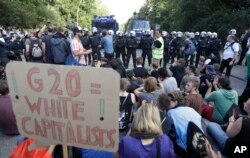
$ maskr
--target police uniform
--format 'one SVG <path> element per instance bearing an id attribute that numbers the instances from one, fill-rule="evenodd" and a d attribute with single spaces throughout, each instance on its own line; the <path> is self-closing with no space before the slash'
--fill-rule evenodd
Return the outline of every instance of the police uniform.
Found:
<path id="1" fill-rule="evenodd" d="M 145 61 L 147 55 L 148 60 L 148 64 L 151 65 L 152 59 L 152 47 L 154 40 L 151 36 L 152 35 L 146 35 L 142 37 L 141 42 L 142 53 L 143 61 L 143 68 L 145 64 Z"/>
<path id="2" fill-rule="evenodd" d="M 131 36 L 129 37 L 128 37 L 126 42 L 127 52 L 127 61 L 126 65 L 128 68 L 129 64 L 129 63 L 131 55 L 132 55 L 133 61 L 133 66 L 136 67 L 136 50 L 138 46 L 138 44 L 137 40 L 135 36 Z"/>
<path id="3" fill-rule="evenodd" d="M 119 36 L 117 36 L 116 39 L 116 58 L 120 58 L 120 54 L 122 57 L 123 64 L 127 63 L 126 62 L 126 40 L 125 36 L 121 35 Z"/>

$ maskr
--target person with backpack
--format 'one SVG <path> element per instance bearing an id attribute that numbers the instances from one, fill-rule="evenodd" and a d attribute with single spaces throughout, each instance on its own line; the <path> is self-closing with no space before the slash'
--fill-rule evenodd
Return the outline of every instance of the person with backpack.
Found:
<path id="1" fill-rule="evenodd" d="M 228 78 L 231 74 L 231 71 L 233 67 L 233 65 L 234 65 L 239 54 L 239 44 L 237 43 L 234 35 L 229 35 L 227 38 L 227 43 L 225 45 L 223 54 L 223 58 L 221 64 L 220 71 L 222 74 L 224 70 L 226 67 L 226 75 Z"/>
<path id="2" fill-rule="evenodd" d="M 41 63 L 45 60 L 44 52 L 42 50 L 42 42 L 40 38 L 36 37 L 36 32 L 32 31 L 30 33 L 30 38 L 27 38 L 25 42 L 25 53 L 26 61 L 30 62 L 34 62 Z"/>
<path id="3" fill-rule="evenodd" d="M 120 83 L 120 94 L 119 92 L 120 100 L 120 105 L 119 110 L 121 115 L 119 116 L 125 116 L 122 118 L 120 118 L 119 125 L 119 129 L 121 130 L 125 130 L 128 126 L 130 122 L 131 124 L 132 118 L 132 107 L 135 103 L 136 102 L 135 95 L 132 93 L 128 93 L 127 91 L 130 85 L 130 84 L 129 80 L 125 78 L 121 78 Z"/>
<path id="4" fill-rule="evenodd" d="M 64 65 L 65 62 L 67 57 L 71 52 L 70 49 L 70 45 L 67 40 L 66 36 L 64 35 L 65 31 L 65 29 L 61 27 L 58 27 L 56 31 L 56 34 L 51 38 L 50 45 L 50 51 L 52 55 L 53 59 L 53 63 L 56 64 L 60 65 Z"/>
<path id="5" fill-rule="evenodd" d="M 185 157 L 189 154 L 188 145 L 191 142 L 187 140 L 189 136 L 188 133 L 188 128 L 191 121 L 197 129 L 198 128 L 202 133 L 202 125 L 201 121 L 202 119 L 201 115 L 192 108 L 183 105 L 183 98 L 184 100 L 182 93 L 179 91 L 175 91 L 164 95 L 169 98 L 170 102 L 166 102 L 167 115 L 173 123 L 173 125 L 171 129 L 169 134 L 170 138 L 174 144 L 175 146 L 175 152 L 181 155 L 181 156 L 185 155 Z"/>
<path id="6" fill-rule="evenodd" d="M 130 136 L 126 136 L 124 137 L 120 140 L 118 152 L 116 153 L 115 158 L 119 157 L 120 158 L 140 157 L 151 158 L 174 158 L 175 156 L 173 148 L 173 144 L 167 135 L 163 134 L 161 126 L 161 122 L 160 115 L 158 108 L 154 105 L 149 103 L 147 104 L 143 104 L 137 111 L 134 119 L 132 125 L 131 133 Z"/>

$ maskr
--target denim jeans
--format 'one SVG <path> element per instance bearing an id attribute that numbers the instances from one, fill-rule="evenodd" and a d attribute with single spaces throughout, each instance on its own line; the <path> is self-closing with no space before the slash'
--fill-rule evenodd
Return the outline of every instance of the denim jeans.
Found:
<path id="1" fill-rule="evenodd" d="M 221 151 L 224 151 L 226 146 L 227 139 L 229 138 L 225 132 L 223 130 L 219 124 L 215 123 L 211 123 L 213 122 L 209 123 L 207 129 L 207 133 L 214 139 L 216 143 L 219 147 Z"/>

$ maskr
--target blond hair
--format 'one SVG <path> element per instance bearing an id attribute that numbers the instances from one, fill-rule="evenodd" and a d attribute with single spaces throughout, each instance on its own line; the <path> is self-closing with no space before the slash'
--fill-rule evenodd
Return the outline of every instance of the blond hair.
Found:
<path id="1" fill-rule="evenodd" d="M 132 133 L 139 133 L 152 134 L 161 135 L 162 133 L 161 122 L 160 115 L 158 107 L 154 105 L 151 103 L 145 103 L 140 107 L 136 113 L 135 117 L 133 121 L 132 128 Z"/>
<path id="2" fill-rule="evenodd" d="M 129 89 L 130 84 L 129 80 L 126 78 L 121 78 L 120 81 L 120 90 L 125 91 L 127 91 L 128 87 Z"/>

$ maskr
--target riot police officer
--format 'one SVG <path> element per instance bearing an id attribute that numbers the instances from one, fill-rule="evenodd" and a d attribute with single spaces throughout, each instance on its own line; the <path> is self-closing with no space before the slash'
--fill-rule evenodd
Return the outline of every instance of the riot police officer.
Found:
<path id="1" fill-rule="evenodd" d="M 174 51 L 173 56 L 175 56 L 171 58 L 177 57 L 178 59 L 180 58 L 184 58 L 184 56 L 181 51 L 180 49 L 184 42 L 184 39 L 181 37 L 183 37 L 183 33 L 179 31 L 176 33 L 176 36 L 178 36 L 174 39 L 173 40 L 171 43 L 171 47 L 172 47 L 174 48 L 173 53 Z"/>
<path id="2" fill-rule="evenodd" d="M 100 49 L 101 45 L 101 38 L 97 31 L 97 28 L 94 27 L 93 29 L 93 33 L 91 37 L 90 38 L 90 43 L 92 50 L 93 61 L 98 59 L 98 61 L 101 57 Z"/>
<path id="3" fill-rule="evenodd" d="M 194 43 L 195 49 L 197 49 L 198 43 L 198 42 L 195 37 L 195 33 L 191 32 L 189 33 L 190 35 L 190 40 Z M 194 61 L 195 54 L 193 55 L 191 55 L 190 61 L 190 65 L 193 65 L 193 61 Z M 196 53 L 197 53 L 197 52 L 196 51 Z"/>
<path id="4" fill-rule="evenodd" d="M 117 32 L 116 43 L 115 41 L 116 45 L 116 58 L 120 58 L 120 54 L 122 57 L 123 64 L 127 63 L 126 62 L 126 39 L 122 32 L 118 31 L 120 32 Z"/>
<path id="5" fill-rule="evenodd" d="M 90 49 L 91 45 L 90 47 L 90 38 L 88 33 L 88 29 L 86 28 L 84 28 L 83 31 L 83 35 L 81 39 L 82 44 L 85 50 L 86 48 L 87 50 Z M 88 65 L 92 64 L 91 63 L 91 59 L 92 53 L 91 53 L 87 55 L 85 55 L 86 64 L 87 62 L 87 56 L 88 58 Z"/>
<path id="6" fill-rule="evenodd" d="M 221 57 L 220 58 L 220 54 L 219 52 L 222 45 L 222 43 L 220 39 L 218 37 L 217 33 L 215 32 L 213 33 L 212 34 L 212 40 L 209 47 L 210 47 L 211 53 L 215 56 L 218 63 L 220 63 Z"/>
<path id="7" fill-rule="evenodd" d="M 141 38 L 141 42 L 142 54 L 143 62 L 142 66 L 144 67 L 145 63 L 146 55 L 148 59 L 148 64 L 151 65 L 152 59 L 152 47 L 154 40 L 152 36 L 151 38 L 150 30 L 146 30 L 148 31 L 145 31 L 145 35 Z"/>
<path id="8" fill-rule="evenodd" d="M 163 64 L 164 69 L 165 68 L 167 64 L 168 62 L 169 64 L 170 56 L 170 52 L 169 54 L 170 48 L 170 41 L 171 41 L 170 37 L 169 37 L 167 32 L 166 31 L 162 31 L 162 35 L 164 43 L 164 49 Z"/>
<path id="9" fill-rule="evenodd" d="M 201 56 L 206 56 L 207 47 L 208 41 L 206 37 L 206 32 L 204 31 L 202 31 L 200 37 L 200 41 L 199 39 L 198 44 L 196 58 L 195 66 L 197 67 L 199 63 L 200 57 Z"/>
<path id="10" fill-rule="evenodd" d="M 126 67 L 130 66 L 129 65 L 129 63 L 131 55 L 132 55 L 133 61 L 133 66 L 136 67 L 136 50 L 138 46 L 138 42 L 135 36 L 136 35 L 135 31 L 131 31 L 130 34 L 130 35 L 127 39 L 126 43 L 127 51 L 127 60 Z"/>

